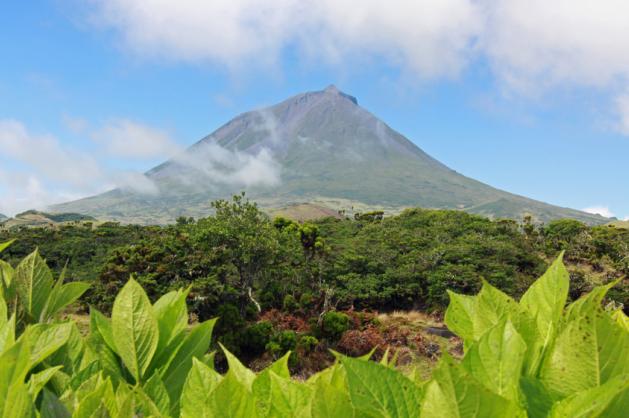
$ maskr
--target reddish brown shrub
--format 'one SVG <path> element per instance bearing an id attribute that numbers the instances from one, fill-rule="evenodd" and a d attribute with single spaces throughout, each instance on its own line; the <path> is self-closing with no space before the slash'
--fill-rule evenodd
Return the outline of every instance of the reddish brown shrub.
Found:
<path id="1" fill-rule="evenodd" d="M 376 351 L 380 356 L 384 352 L 386 343 L 381 334 L 374 327 L 369 327 L 363 330 L 351 330 L 344 332 L 337 346 L 338 351 L 344 354 L 355 357 L 364 355 L 370 352 L 373 348 L 377 347 Z"/>
<path id="2" fill-rule="evenodd" d="M 272 309 L 263 313 L 259 319 L 259 321 L 268 321 L 272 323 L 274 328 L 281 331 L 288 330 L 304 333 L 309 331 L 309 325 L 304 319 L 288 313 L 282 312 L 276 309 Z"/>

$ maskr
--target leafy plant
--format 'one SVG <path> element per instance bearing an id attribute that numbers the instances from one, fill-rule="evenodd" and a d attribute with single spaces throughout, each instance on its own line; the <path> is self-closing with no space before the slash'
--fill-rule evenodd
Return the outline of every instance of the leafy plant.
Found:
<path id="1" fill-rule="evenodd" d="M 602 302 L 614 282 L 598 288 L 567 306 L 569 274 L 559 257 L 544 275 L 529 288 L 519 302 L 485 282 L 476 297 L 451 293 L 445 323 L 464 340 L 464 354 L 460 362 L 445 353 L 429 380 L 423 381 L 412 371 L 407 374 L 393 368 L 394 360 L 389 362 L 387 352 L 379 364 L 368 360 L 373 352 L 359 359 L 336 354 L 337 363 L 305 381 L 292 379 L 289 371 L 290 351 L 260 373 L 251 372 L 221 345 L 229 368 L 224 376 L 213 369 L 213 354 L 208 354 L 214 319 L 189 328 L 186 301 L 188 290 L 171 291 L 151 304 L 143 288 L 131 278 L 116 296 L 111 319 L 92 309 L 88 336 L 83 337 L 73 322 L 42 316 L 55 286 L 44 296 L 34 291 L 17 291 L 17 305 L 28 317 L 19 336 L 16 310 L 6 303 L 13 281 L 30 279 L 32 283 L 50 283 L 44 263 L 35 256 L 23 264 L 19 280 L 13 272 L 0 296 L 0 417 L 258 417 L 384 417 L 388 418 L 459 417 L 624 417 L 629 406 L 629 318 L 619 309 L 603 309 Z M 295 335 L 282 334 L 276 343 L 280 349 L 295 348 Z M 46 318 L 46 322 L 34 323 L 35 318 Z"/>

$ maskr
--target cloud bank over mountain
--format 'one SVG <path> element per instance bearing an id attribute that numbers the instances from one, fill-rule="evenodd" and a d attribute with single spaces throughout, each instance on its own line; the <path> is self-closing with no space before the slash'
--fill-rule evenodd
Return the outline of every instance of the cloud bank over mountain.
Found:
<path id="1" fill-rule="evenodd" d="M 461 75 L 475 63 L 488 66 L 496 84 L 510 94 L 534 96 L 558 89 L 593 89 L 609 96 L 607 113 L 615 119 L 615 130 L 629 135 L 627 96 L 629 83 L 629 3 L 623 0 L 416 0 L 394 0 L 384 3 L 373 0 L 358 2 L 347 0 L 218 0 L 214 1 L 188 0 L 173 2 L 162 0 L 96 0 L 89 14 L 90 22 L 101 27 L 115 29 L 128 49 L 141 56 L 209 63 L 240 71 L 257 71 L 261 66 L 280 67 L 283 55 L 289 50 L 309 59 L 351 72 L 358 59 L 382 59 L 403 73 L 423 80 Z"/>

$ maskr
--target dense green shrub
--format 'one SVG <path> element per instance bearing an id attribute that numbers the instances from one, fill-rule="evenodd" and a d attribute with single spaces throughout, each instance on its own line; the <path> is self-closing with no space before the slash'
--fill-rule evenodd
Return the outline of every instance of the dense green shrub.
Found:
<path id="1" fill-rule="evenodd" d="M 338 340 L 344 332 L 350 328 L 350 318 L 345 314 L 341 312 L 331 311 L 324 314 L 321 326 L 321 333 L 324 337 L 334 341 Z"/>
<path id="2" fill-rule="evenodd" d="M 246 328 L 243 335 L 241 346 L 242 350 L 249 355 L 258 355 L 263 353 L 266 349 L 267 344 L 269 343 L 273 332 L 273 325 L 268 321 L 261 321 Z"/>
<path id="3" fill-rule="evenodd" d="M 319 343 L 319 341 L 316 337 L 309 335 L 304 335 L 300 337 L 298 342 L 297 347 L 307 353 L 313 351 Z"/>
<path id="4" fill-rule="evenodd" d="M 294 312 L 299 308 L 299 304 L 295 298 L 292 294 L 289 294 L 284 297 L 283 304 L 282 306 L 284 311 L 293 313 Z"/>

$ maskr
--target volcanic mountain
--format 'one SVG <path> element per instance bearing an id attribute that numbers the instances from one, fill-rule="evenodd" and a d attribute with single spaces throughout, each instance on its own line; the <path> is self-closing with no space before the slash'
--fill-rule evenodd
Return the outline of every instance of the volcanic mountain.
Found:
<path id="1" fill-rule="evenodd" d="M 138 185 L 116 189 L 100 195 L 55 206 L 54 211 L 84 213 L 104 219 L 116 219 L 124 222 L 157 223 L 169 222 L 180 216 L 202 216 L 210 213 L 209 201 L 244 191 L 264 208 L 271 209 L 307 203 L 336 210 L 359 211 L 378 209 L 395 212 L 407 207 L 459 209 L 496 218 L 522 219 L 527 214 L 540 221 L 570 217 L 595 225 L 609 221 L 600 216 L 551 205 L 499 190 L 458 173 L 431 157 L 409 140 L 359 105 L 355 98 L 331 86 L 322 91 L 299 94 L 273 106 L 241 114 L 175 157 L 145 173 Z"/>

